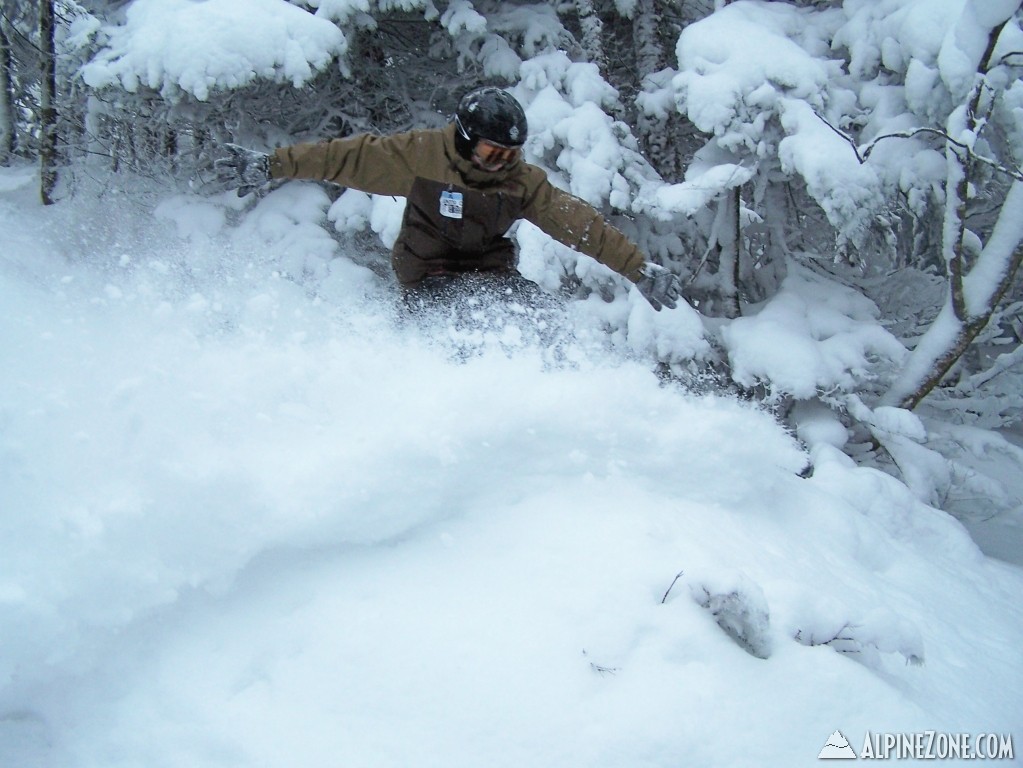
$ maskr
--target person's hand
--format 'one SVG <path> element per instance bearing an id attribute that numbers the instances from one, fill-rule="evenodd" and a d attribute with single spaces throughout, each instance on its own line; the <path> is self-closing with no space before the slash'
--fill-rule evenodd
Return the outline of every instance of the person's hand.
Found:
<path id="1" fill-rule="evenodd" d="M 674 309 L 681 294 L 682 283 L 675 274 L 662 266 L 647 262 L 641 269 L 641 278 L 637 281 L 636 286 L 639 291 L 655 310 L 659 311 L 664 307 Z"/>
<path id="2" fill-rule="evenodd" d="M 270 158 L 267 154 L 247 149 L 236 144 L 228 143 L 224 145 L 228 154 L 214 161 L 214 167 L 219 184 L 225 189 L 237 188 L 240 197 L 267 183 L 270 179 L 269 164 Z"/>

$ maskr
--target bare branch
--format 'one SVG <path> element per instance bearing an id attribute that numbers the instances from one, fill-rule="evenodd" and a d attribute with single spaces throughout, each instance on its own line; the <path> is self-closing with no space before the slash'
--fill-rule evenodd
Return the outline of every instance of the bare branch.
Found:
<path id="1" fill-rule="evenodd" d="M 862 164 L 866 162 L 878 143 L 885 139 L 898 138 L 912 138 L 922 134 L 930 134 L 940 137 L 953 146 L 967 153 L 969 159 L 986 165 L 998 172 L 1018 181 L 1023 181 L 1023 171 L 1017 168 L 1010 168 L 994 160 L 975 153 L 969 145 L 953 138 L 945 131 L 939 129 L 924 127 L 881 135 L 875 138 L 862 149 L 856 145 L 854 138 L 832 124 L 825 118 L 818 114 L 818 118 L 833 131 L 849 143 L 858 161 Z"/>

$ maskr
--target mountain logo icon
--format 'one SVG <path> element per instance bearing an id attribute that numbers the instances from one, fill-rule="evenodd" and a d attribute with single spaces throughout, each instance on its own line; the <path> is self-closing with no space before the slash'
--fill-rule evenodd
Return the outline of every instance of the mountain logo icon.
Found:
<path id="1" fill-rule="evenodd" d="M 857 759 L 857 755 L 844 735 L 837 729 L 829 738 L 825 745 L 818 755 L 818 759 Z"/>

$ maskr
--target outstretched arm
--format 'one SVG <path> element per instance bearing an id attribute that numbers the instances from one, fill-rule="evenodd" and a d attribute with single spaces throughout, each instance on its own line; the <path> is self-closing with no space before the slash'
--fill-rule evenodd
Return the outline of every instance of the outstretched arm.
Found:
<path id="1" fill-rule="evenodd" d="M 639 249 L 618 230 L 606 222 L 597 210 L 582 200 L 555 187 L 544 179 L 524 209 L 524 217 L 556 240 L 569 247 L 595 259 L 634 282 L 638 281 L 645 259 Z"/>
<path id="2" fill-rule="evenodd" d="M 524 217 L 556 240 L 604 264 L 633 282 L 654 309 L 659 310 L 664 306 L 675 309 L 682 287 L 676 275 L 661 266 L 647 261 L 638 247 L 617 229 L 608 223 L 598 211 L 584 201 L 552 185 L 544 178 L 524 209 Z"/>
<path id="3" fill-rule="evenodd" d="M 272 179 L 286 178 L 322 180 L 376 194 L 407 196 L 415 177 L 414 165 L 417 157 L 434 150 L 423 145 L 428 139 L 418 132 L 382 136 L 363 134 L 325 142 L 302 144 L 277 149 L 270 157 L 269 169 Z"/>
<path id="4" fill-rule="evenodd" d="M 386 137 L 364 134 L 317 143 L 308 143 L 279 148 L 269 155 L 232 144 L 225 145 L 225 155 L 214 162 L 220 188 L 226 189 L 237 188 L 241 196 L 273 179 L 303 179 L 328 181 L 374 194 L 407 196 L 416 175 L 415 166 L 433 153 L 443 150 L 440 146 L 431 146 L 438 141 L 427 132 L 411 132 Z"/>

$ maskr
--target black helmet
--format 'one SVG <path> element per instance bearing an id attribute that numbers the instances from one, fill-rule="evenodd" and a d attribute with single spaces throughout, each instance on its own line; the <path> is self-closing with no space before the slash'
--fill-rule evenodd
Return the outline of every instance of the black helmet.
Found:
<path id="1" fill-rule="evenodd" d="M 456 147 L 462 157 L 470 159 L 477 142 L 482 139 L 506 147 L 519 147 L 525 142 L 527 135 L 527 122 L 523 108 L 515 98 L 505 91 L 496 87 L 482 87 L 468 93 L 460 100 L 455 117 L 456 129 L 455 133 Z"/>

